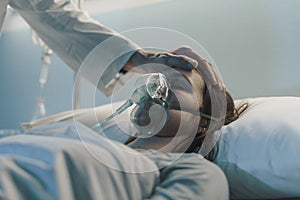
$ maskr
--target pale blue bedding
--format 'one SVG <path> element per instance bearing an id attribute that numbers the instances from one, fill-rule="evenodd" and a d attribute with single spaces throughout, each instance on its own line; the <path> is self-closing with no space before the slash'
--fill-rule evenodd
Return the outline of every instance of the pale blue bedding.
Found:
<path id="1" fill-rule="evenodd" d="M 30 130 L 27 134 L 31 133 L 33 135 L 26 135 L 12 136 L 0 139 L 0 199 L 65 199 L 153 199 L 228 199 L 229 195 L 227 183 L 224 174 L 213 164 L 205 160 L 202 156 L 195 154 L 163 154 L 153 151 L 134 150 L 122 144 L 108 140 L 104 137 L 97 134 L 83 125 L 71 121 L 52 124 Z"/>

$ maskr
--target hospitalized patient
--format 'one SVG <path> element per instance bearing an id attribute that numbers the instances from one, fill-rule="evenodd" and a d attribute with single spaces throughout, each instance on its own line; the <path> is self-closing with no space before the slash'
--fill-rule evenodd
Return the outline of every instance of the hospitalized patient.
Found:
<path id="1" fill-rule="evenodd" d="M 243 104 L 238 107 L 235 106 L 232 98 L 228 91 L 223 87 L 213 84 L 213 81 L 201 71 L 206 66 L 212 69 L 214 68 L 207 60 L 197 53 L 191 50 L 183 48 L 180 48 L 173 53 L 182 54 L 194 59 L 199 63 L 199 67 L 190 71 L 183 70 L 179 68 L 167 69 L 163 72 L 171 85 L 168 96 L 165 108 L 166 116 L 165 121 L 159 116 L 159 112 L 155 112 L 151 117 L 149 110 L 158 102 L 146 101 L 143 105 L 133 109 L 135 119 L 134 124 L 136 124 L 135 129 L 130 131 L 136 131 L 137 137 L 132 137 L 124 143 L 134 148 L 151 149 L 159 150 L 161 152 L 199 152 L 204 141 L 208 148 L 204 154 L 208 154 L 214 145 L 215 139 L 212 139 L 215 131 L 223 126 L 235 121 L 243 111 L 247 108 L 247 104 Z M 157 122 L 151 126 L 157 127 L 157 132 L 147 137 L 139 137 L 139 131 L 145 131 L 142 127 L 147 127 L 146 132 L 150 128 L 147 126 L 153 122 Z M 220 79 L 219 75 L 215 73 L 215 79 Z M 159 120 L 164 121 L 163 125 L 159 124 Z M 118 119 L 114 120 L 118 125 Z M 219 80 L 218 83 L 224 83 Z"/>
<path id="2" fill-rule="evenodd" d="M 155 112 L 150 118 L 149 111 L 158 102 L 152 101 L 147 101 L 131 110 L 131 116 L 127 115 L 122 115 L 121 117 L 117 117 L 110 121 L 111 123 L 103 127 L 104 134 L 109 138 L 119 141 L 133 148 L 146 149 L 154 149 L 164 153 L 169 152 L 199 152 L 200 149 L 207 135 L 213 135 L 216 130 L 236 120 L 243 111 L 247 108 L 247 104 L 243 104 L 238 107 L 235 106 L 232 97 L 226 89 L 222 91 L 217 87 L 212 85 L 207 81 L 205 81 L 201 73 L 196 69 L 189 71 L 185 71 L 175 68 L 175 70 L 170 70 L 165 74 L 167 79 L 171 84 L 167 101 L 169 107 L 165 111 L 167 116 L 163 124 L 159 124 L 158 119 L 161 117 L 159 112 Z M 39 126 L 45 124 L 72 119 L 79 121 L 91 128 L 96 122 L 96 120 L 101 121 L 113 111 L 109 105 L 105 106 L 100 106 L 94 109 L 84 109 L 77 111 L 64 113 L 43 119 L 29 126 Z M 151 126 L 156 128 L 155 133 L 148 136 L 140 136 L 139 131 L 147 131 L 152 128 L 148 125 L 152 123 Z M 138 128 L 132 128 L 133 123 L 138 124 Z M 133 116 L 135 119 L 134 121 L 127 119 Z M 208 148 L 212 149 L 213 143 Z M 113 105 L 114 109 L 119 106 Z M 128 135 L 132 136 L 128 140 Z M 95 118 L 96 113 L 97 119 Z"/>
<path id="3" fill-rule="evenodd" d="M 35 134 L 35 136 L 27 135 L 12 137 L 0 141 L 1 151 L 6 154 L 9 161 L 4 160 L 0 162 L 5 163 L 2 174 L 16 174 L 14 178 L 0 177 L 0 183 L 4 183 L 15 191 L 18 197 L 13 199 L 20 199 L 24 197 L 28 199 L 41 199 L 47 197 L 46 199 L 166 199 L 229 199 L 228 187 L 225 176 L 218 167 L 198 154 L 179 154 L 166 152 L 192 152 L 198 149 L 209 130 L 210 121 L 223 115 L 219 112 L 213 113 L 213 105 L 208 88 L 198 71 L 194 70 L 189 72 L 185 71 L 179 72 L 184 75 L 184 79 L 191 87 L 183 88 L 179 86 L 170 92 L 170 106 L 177 109 L 170 109 L 165 125 L 155 136 L 142 138 L 137 137 L 127 142 L 128 146 L 134 147 L 137 151 L 118 143 L 107 143 L 105 139 L 84 126 L 71 123 L 55 123 L 29 130 L 28 134 Z M 225 95 L 226 101 L 225 124 L 237 119 L 238 113 L 234 107 L 233 101 L 227 92 L 219 92 Z M 139 124 L 145 123 L 144 112 L 136 112 L 136 116 Z M 12 193 L 6 192 L 3 197 L 13 197 Z M 200 111 L 202 116 L 192 111 Z M 18 187 L 25 188 L 19 191 Z M 154 152 L 150 149 L 160 150 Z M 184 127 L 178 127 L 179 123 Z M 29 187 L 34 184 L 37 187 Z M 214 188 L 218 188 L 217 193 Z M 4 188 L 4 192 L 9 190 Z"/>
<path id="4" fill-rule="evenodd" d="M 208 86 L 199 72 L 196 69 L 188 72 L 179 70 L 184 79 L 180 79 L 183 83 L 169 91 L 168 103 L 167 116 L 166 122 L 154 136 L 144 138 L 136 137 L 131 138 L 125 143 L 134 148 L 155 149 L 164 152 L 198 152 L 207 134 L 212 134 L 217 129 L 232 122 L 238 118 L 241 113 L 246 107 L 246 105 L 242 105 L 239 109 L 235 108 L 234 102 L 228 91 L 220 91 Z M 151 122 L 149 111 L 154 102 L 147 102 L 136 110 L 135 117 L 136 118 L 135 122 L 140 126 L 145 126 Z M 170 74 L 166 79 L 176 79 L 174 82 L 177 81 L 176 74 Z M 184 82 L 190 84 L 190 88 L 186 87 L 180 87 L 180 85 L 184 85 Z M 155 118 L 159 118 L 158 114 L 151 117 Z M 215 105 L 215 110 L 212 109 Z M 220 98 L 218 99 L 211 99 L 213 98 Z"/>
<path id="5" fill-rule="evenodd" d="M 207 83 L 197 70 L 182 71 L 176 68 L 178 77 L 174 83 L 181 77 L 182 82 L 172 87 L 168 101 L 171 109 L 167 110 L 167 117 L 163 127 L 158 133 L 149 137 L 133 137 L 125 143 L 140 152 L 147 152 L 140 157 L 133 151 L 121 144 L 107 145 L 103 137 L 99 136 L 89 129 L 80 125 L 54 123 L 50 124 L 44 121 L 45 127 L 28 130 L 30 134 L 46 135 L 47 137 L 33 136 L 24 136 L 3 140 L 2 149 L 6 152 L 12 152 L 18 156 L 20 155 L 36 162 L 34 169 L 28 167 L 27 171 L 31 174 L 36 171 L 41 171 L 48 176 L 50 172 L 54 180 L 42 182 L 46 188 L 50 188 L 54 183 L 57 187 L 65 185 L 66 180 L 70 181 L 68 188 L 57 192 L 54 196 L 63 199 L 72 199 L 61 197 L 71 196 L 92 198 L 101 197 L 105 199 L 117 199 L 121 197 L 125 199 L 154 199 L 158 198 L 167 199 L 229 199 L 228 188 L 225 176 L 218 167 L 198 154 L 180 154 L 167 152 L 197 152 L 207 136 L 220 127 L 233 121 L 238 118 L 240 111 L 235 109 L 233 101 L 228 92 L 222 91 Z M 88 117 L 95 116 L 94 110 L 87 112 L 84 110 L 72 112 L 69 119 L 73 119 L 74 115 L 76 120 L 87 123 Z M 138 125 L 147 124 L 147 107 L 135 113 Z M 53 122 L 63 121 L 68 119 L 61 116 L 54 116 Z M 102 115 L 110 109 L 103 110 L 100 106 L 97 112 Z M 174 74 L 165 74 L 168 80 L 175 79 Z M 47 190 L 40 192 L 41 196 L 52 192 Z M 47 167 L 38 165 L 40 160 L 46 163 Z M 132 169 L 148 173 L 131 173 Z M 125 169 L 130 173 L 125 173 L 116 169 Z M 148 170 L 152 166 L 160 171 Z M 14 169 L 8 166 L 7 168 L 14 173 Z M 49 172 L 42 169 L 54 169 Z M 16 150 L 13 146 L 21 146 Z M 185 82 L 188 87 L 182 87 Z M 19 178 L 11 179 L 17 182 Z M 110 114 L 106 113 L 102 119 Z M 90 180 L 94 181 L 91 187 Z M 47 136 L 56 135 L 54 138 Z M 70 191 L 76 191 L 73 195 Z M 217 193 L 214 189 L 219 188 Z M 31 166 L 32 162 L 26 165 Z M 3 149 L 6 144 L 7 149 Z M 27 184 L 23 184 L 27 189 Z M 213 110 L 216 105 L 217 109 Z M 14 183 L 10 185 L 18 185 Z"/>
<path id="6" fill-rule="evenodd" d="M 154 149 L 164 153 L 169 152 L 199 152 L 200 149 L 207 135 L 212 135 L 218 129 L 236 120 L 243 111 L 247 108 L 246 104 L 241 105 L 239 108 L 235 107 L 233 99 L 226 89 L 222 90 L 206 79 L 198 69 L 187 71 L 176 68 L 175 69 L 163 74 L 165 74 L 168 81 L 170 81 L 172 86 L 169 92 L 168 102 L 170 109 L 166 109 L 167 116 L 163 125 L 156 125 L 155 118 L 159 118 L 157 111 L 151 119 L 148 112 L 155 102 L 148 101 L 134 109 L 134 114 L 135 122 L 139 128 L 135 129 L 124 128 L 124 122 L 129 123 L 129 119 L 119 122 L 117 117 L 112 121 L 115 127 L 121 126 L 118 128 L 104 127 L 104 134 L 110 138 L 110 134 L 122 137 L 132 135 L 134 136 L 123 140 L 113 136 L 111 137 L 133 148 L 150 149 Z M 91 127 L 97 120 L 101 121 L 112 112 L 111 108 L 101 106 L 95 109 L 85 110 L 87 109 L 52 116 L 29 125 L 29 128 L 55 122 L 68 120 L 73 118 Z M 147 127 L 151 121 L 155 122 L 152 126 L 157 126 L 157 132 L 147 137 L 139 137 L 139 132 L 143 127 Z M 192 51 L 187 51 L 187 56 L 196 59 L 199 63 L 204 62 L 202 57 Z M 115 134 L 119 131 L 124 136 Z M 95 120 L 95 111 L 97 116 Z M 129 118 L 131 116 L 124 116 L 125 117 Z"/>
<path id="7" fill-rule="evenodd" d="M 191 86 L 190 90 L 177 89 L 173 91 L 171 105 L 176 108 L 181 101 L 183 106 L 189 112 L 172 109 L 162 130 L 154 136 L 146 138 L 135 138 L 126 146 L 117 142 L 109 142 L 103 137 L 80 123 L 75 123 L 71 120 L 65 120 L 68 122 L 51 123 L 28 130 L 27 134 L 9 137 L 0 140 L 0 199 L 126 199 L 130 200 L 151 199 L 194 199 L 229 200 L 229 192 L 226 178 L 222 171 L 214 164 L 208 161 L 202 156 L 198 154 L 168 153 L 172 152 L 192 152 L 200 146 L 209 124 L 209 120 L 190 111 L 196 106 L 206 116 L 214 114 L 205 106 L 210 106 L 210 100 L 207 87 L 200 75 L 195 69 L 190 72 L 183 72 L 185 79 Z M 237 117 L 232 100 L 228 95 L 228 110 L 225 121 L 228 123 Z M 177 123 L 182 121 L 184 131 L 178 131 Z M 142 120 L 143 112 L 137 112 L 136 116 Z M 197 127 L 196 135 L 192 127 Z M 188 124 L 197 122 L 196 126 Z M 92 117 L 94 113 L 89 113 Z"/>

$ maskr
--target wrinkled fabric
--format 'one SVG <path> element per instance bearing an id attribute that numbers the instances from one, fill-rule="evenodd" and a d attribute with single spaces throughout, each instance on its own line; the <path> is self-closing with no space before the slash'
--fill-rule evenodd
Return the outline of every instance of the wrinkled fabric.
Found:
<path id="1" fill-rule="evenodd" d="M 69 199 L 120 199 L 144 199 L 150 197 L 153 191 L 154 186 L 159 182 L 159 172 L 156 166 L 151 160 L 135 151 L 123 145 L 108 142 L 105 138 L 96 134 L 80 124 L 68 123 L 62 123 L 55 126 L 42 128 L 38 131 L 26 133 L 32 135 L 23 135 L 8 137 L 0 140 L 0 193 L 3 199 Z M 83 135 L 78 135 L 79 131 Z"/>
<path id="2" fill-rule="evenodd" d="M 91 18 L 84 12 L 74 7 L 70 0 L 0 0 L 0 27 L 2 27 L 3 22 L 6 12 L 7 6 L 9 5 L 22 16 L 27 23 L 34 29 L 39 36 L 64 62 L 77 72 L 89 54 L 94 50 L 94 54 L 101 53 L 96 56 L 94 63 L 86 67 L 87 72 L 81 75 L 91 82 L 106 95 L 111 95 L 113 87 L 120 78 L 119 72 L 127 62 L 132 55 L 139 47 L 130 41 Z M 96 79 L 92 76 L 99 73 L 103 75 Z"/>
<path id="3" fill-rule="evenodd" d="M 0 3 L 0 39 L 1 37 L 1 36 L 3 25 L 7 10 L 8 0 L 1 0 Z"/>
<path id="4" fill-rule="evenodd" d="M 172 153 L 164 154 L 156 151 L 139 149 L 134 150 L 120 143 L 109 141 L 104 137 L 94 132 L 78 122 L 69 121 L 35 128 L 27 131 L 26 135 L 14 136 L 0 139 L 0 199 L 66 199 L 150 199 L 208 199 L 212 200 L 229 199 L 228 186 L 225 176 L 218 167 L 198 154 L 178 154 Z"/>
<path id="5" fill-rule="evenodd" d="M 300 126 L 299 122 L 300 116 L 300 97 L 262 97 L 255 98 L 243 99 L 235 102 L 236 105 L 248 104 L 248 108 L 242 113 L 238 120 L 223 127 L 219 130 L 220 136 L 216 146 L 211 156 L 212 160 L 222 169 L 227 177 L 231 191 L 231 199 L 275 199 L 300 197 L 300 162 L 299 158 L 300 148 Z"/>

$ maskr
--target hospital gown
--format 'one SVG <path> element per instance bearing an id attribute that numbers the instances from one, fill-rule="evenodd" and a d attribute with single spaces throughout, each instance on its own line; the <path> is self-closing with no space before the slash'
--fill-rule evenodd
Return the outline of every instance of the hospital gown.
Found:
<path id="1" fill-rule="evenodd" d="M 11 136 L 0 140 L 0 199 L 62 199 L 66 200 L 85 199 L 93 199 L 116 200 L 120 199 L 137 200 L 147 199 L 156 200 L 174 200 L 181 199 L 226 200 L 230 196 L 225 176 L 218 167 L 198 154 L 180 154 L 170 153 L 164 154 L 156 151 L 134 150 L 118 142 L 110 141 L 78 122 L 68 121 L 39 127 L 28 131 L 27 135 Z"/>

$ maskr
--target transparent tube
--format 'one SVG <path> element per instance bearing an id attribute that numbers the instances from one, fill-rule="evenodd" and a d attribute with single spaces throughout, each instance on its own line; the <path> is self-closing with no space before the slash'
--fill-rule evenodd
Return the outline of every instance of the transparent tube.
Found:
<path id="1" fill-rule="evenodd" d="M 169 84 L 164 74 L 158 73 L 153 73 L 142 76 L 138 79 L 137 80 L 135 85 L 138 87 L 132 94 L 130 98 L 122 105 L 112 114 L 106 118 L 95 125 L 94 124 L 93 129 L 101 128 L 102 127 L 108 122 L 114 118 L 115 116 L 120 114 L 130 107 L 134 104 L 140 105 L 143 102 L 150 100 L 157 99 L 164 101 L 168 98 Z"/>
<path id="2" fill-rule="evenodd" d="M 123 104 L 112 114 L 106 118 L 95 125 L 94 124 L 93 129 L 101 128 L 102 127 L 108 122 L 114 118 L 115 116 L 120 114 L 128 108 L 132 106 L 133 105 L 133 101 L 130 99 L 128 100 Z"/>

